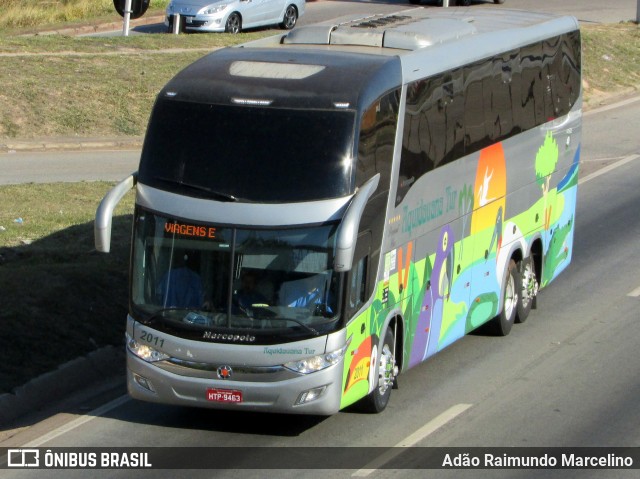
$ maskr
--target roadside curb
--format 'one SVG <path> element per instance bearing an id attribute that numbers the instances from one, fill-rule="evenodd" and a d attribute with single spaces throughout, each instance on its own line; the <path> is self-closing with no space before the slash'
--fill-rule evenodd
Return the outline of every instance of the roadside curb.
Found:
<path id="1" fill-rule="evenodd" d="M 143 137 L 121 138 L 51 138 L 27 140 L 5 140 L 5 143 L 0 143 L 0 153 L 14 153 L 20 151 L 64 151 L 87 150 L 114 149 L 140 149 L 143 142 Z"/>
<path id="2" fill-rule="evenodd" d="M 100 24 L 88 25 L 81 25 L 62 28 L 58 29 L 25 34 L 22 36 L 47 35 L 67 35 L 72 36 L 83 35 L 101 32 L 116 31 L 123 28 L 123 20 L 110 22 Z M 131 29 L 137 26 L 155 24 L 164 22 L 164 14 L 152 15 L 154 16 L 143 17 L 130 21 L 130 29 Z"/>
<path id="3" fill-rule="evenodd" d="M 0 428 L 13 423 L 21 417 L 47 406 L 60 401 L 71 394 L 81 389 L 116 375 L 121 375 L 125 368 L 125 352 L 123 347 L 106 346 L 81 357 L 75 359 L 61 365 L 55 370 L 44 374 L 33 379 L 21 386 L 16 387 L 12 392 L 0 395 Z"/>

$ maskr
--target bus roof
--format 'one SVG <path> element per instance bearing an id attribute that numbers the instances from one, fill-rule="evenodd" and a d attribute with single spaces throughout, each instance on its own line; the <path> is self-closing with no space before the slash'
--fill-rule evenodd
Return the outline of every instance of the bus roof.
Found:
<path id="1" fill-rule="evenodd" d="M 274 46 L 287 50 L 304 49 L 315 49 L 356 52 L 384 56 L 396 56 L 401 59 L 404 83 L 431 75 L 562 34 L 580 29 L 575 17 L 536 12 L 496 8 L 427 8 L 419 7 L 388 14 L 366 15 L 352 15 L 318 24 L 298 27 L 285 34 L 244 44 L 243 48 Z"/>
<path id="2" fill-rule="evenodd" d="M 577 29 L 577 21 L 571 17 L 564 17 L 546 13 L 490 8 L 474 9 L 464 8 L 436 9 L 417 8 L 395 12 L 391 14 L 361 15 L 353 15 L 313 25 L 298 27 L 282 37 L 282 44 L 348 45 L 414 51 L 442 44 L 455 42 L 473 35 L 476 42 L 483 42 L 497 32 L 508 32 L 510 44 L 526 43 L 567 31 Z"/>
<path id="3" fill-rule="evenodd" d="M 369 55 L 347 52 L 307 51 L 300 50 L 294 51 L 276 48 L 227 48 L 209 54 L 186 68 L 172 79 L 161 92 L 160 98 L 215 104 L 262 106 L 285 108 L 338 109 L 358 109 L 369 104 L 382 93 L 401 86 L 400 60 L 396 57 Z"/>
<path id="4" fill-rule="evenodd" d="M 422 78 L 567 32 L 579 29 L 575 17 L 497 8 L 413 8 L 389 14 L 355 15 L 317 24 L 298 27 L 289 32 L 213 52 L 186 68 L 169 82 L 161 93 L 160 98 L 216 104 L 239 104 L 288 108 L 313 108 L 326 109 L 345 108 L 363 110 L 382 94 L 407 82 Z"/>

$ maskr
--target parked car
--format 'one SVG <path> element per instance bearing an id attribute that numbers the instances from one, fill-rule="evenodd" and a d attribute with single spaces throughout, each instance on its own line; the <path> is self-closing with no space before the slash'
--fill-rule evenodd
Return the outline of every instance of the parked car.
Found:
<path id="1" fill-rule="evenodd" d="M 193 31 L 238 33 L 247 28 L 279 24 L 282 29 L 291 29 L 296 25 L 298 18 L 304 14 L 305 0 L 172 0 L 166 10 L 165 25 L 172 31 L 174 15 L 179 14 L 181 18 L 181 30 Z"/>

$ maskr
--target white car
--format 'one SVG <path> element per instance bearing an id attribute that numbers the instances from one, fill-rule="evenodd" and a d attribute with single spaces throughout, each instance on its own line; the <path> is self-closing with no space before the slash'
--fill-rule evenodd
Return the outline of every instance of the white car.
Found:
<path id="1" fill-rule="evenodd" d="M 173 24 L 174 15 L 179 14 L 181 18 L 181 26 L 190 31 L 238 33 L 244 29 L 262 26 L 279 24 L 281 28 L 291 29 L 296 25 L 298 18 L 304 14 L 305 0 L 172 0 L 166 10 L 165 24 L 171 31 Z"/>

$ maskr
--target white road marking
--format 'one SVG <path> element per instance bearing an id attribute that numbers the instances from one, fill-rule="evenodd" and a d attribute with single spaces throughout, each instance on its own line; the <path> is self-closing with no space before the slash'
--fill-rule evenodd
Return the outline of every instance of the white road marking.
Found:
<path id="1" fill-rule="evenodd" d="M 627 296 L 632 297 L 640 297 L 640 286 L 629 293 L 628 294 Z"/>
<path id="2" fill-rule="evenodd" d="M 595 158 L 591 159 L 581 159 L 580 162 L 583 163 L 608 162 L 606 161 L 617 161 L 626 157 L 618 156 L 616 157 Z"/>
<path id="3" fill-rule="evenodd" d="M 640 154 L 633 154 L 622 159 L 595 172 L 590 174 L 585 177 L 580 179 L 578 182 L 579 185 L 583 184 L 589 181 L 609 172 L 615 169 L 639 158 L 640 158 Z"/>
<path id="4" fill-rule="evenodd" d="M 73 420 L 68 423 L 53 430 L 48 433 L 37 438 L 22 446 L 26 448 L 31 447 L 38 447 L 45 443 L 50 441 L 96 418 L 101 416 L 114 409 L 131 400 L 128 395 L 123 395 L 91 411 L 85 415 Z"/>
<path id="5" fill-rule="evenodd" d="M 413 433 L 395 445 L 393 449 L 383 454 L 377 459 L 368 464 L 363 468 L 352 474 L 352 477 L 366 477 L 377 470 L 383 465 L 390 461 L 395 457 L 403 452 L 400 448 L 407 448 L 413 446 L 470 408 L 473 404 L 466 404 L 462 403 L 453 406 L 430 421 Z"/>

